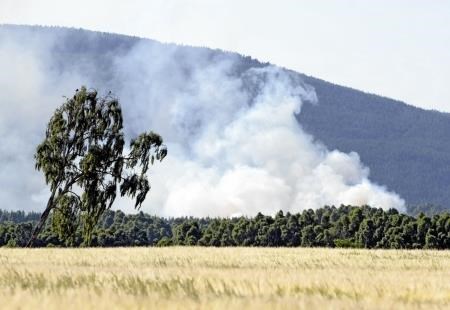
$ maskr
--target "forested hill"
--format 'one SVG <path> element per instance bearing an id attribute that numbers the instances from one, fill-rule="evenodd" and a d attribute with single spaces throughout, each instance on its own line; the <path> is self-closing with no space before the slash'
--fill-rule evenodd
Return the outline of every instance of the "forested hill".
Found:
<path id="1" fill-rule="evenodd" d="M 318 99 L 318 105 L 306 104 L 298 118 L 303 128 L 331 149 L 335 148 L 345 152 L 356 151 L 371 171 L 371 179 L 398 193 L 411 205 L 430 203 L 450 208 L 450 114 L 416 108 L 401 102 L 333 84 L 316 78 L 306 76 L 299 73 L 306 83 L 314 86 Z M 140 42 L 145 42 L 164 52 L 170 52 L 174 58 L 173 65 L 183 66 L 184 61 L 212 61 L 220 57 L 232 57 L 237 63 L 235 69 L 238 74 L 251 67 L 267 66 L 252 58 L 218 50 L 163 44 L 156 41 L 120 35 L 101 33 L 76 29 L 18 26 L 0 26 L 0 39 L 4 36 L 16 36 L 26 49 L 28 42 L 24 38 L 31 33 L 39 42 L 45 42 L 52 38 L 58 40 L 52 40 L 51 70 L 64 72 L 82 71 L 97 81 L 101 81 L 98 85 L 114 88 L 115 82 L 114 59 L 124 55 Z"/>
<path id="2" fill-rule="evenodd" d="M 313 78 L 305 77 L 306 82 L 314 86 L 319 100 L 319 105 L 305 105 L 299 119 L 305 130 L 324 143 L 329 148 L 336 148 L 344 152 L 357 151 L 363 162 L 370 167 L 371 179 L 394 190 L 406 199 L 407 203 L 416 205 L 430 203 L 443 206 L 448 209 L 450 204 L 450 114 L 420 109 L 394 100 L 335 85 Z"/>

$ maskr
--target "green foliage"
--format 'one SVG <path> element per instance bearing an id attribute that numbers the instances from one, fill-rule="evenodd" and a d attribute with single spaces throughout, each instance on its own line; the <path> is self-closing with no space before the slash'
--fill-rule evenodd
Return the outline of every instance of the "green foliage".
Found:
<path id="1" fill-rule="evenodd" d="M 31 221 L 36 221 L 40 218 L 41 214 L 42 213 L 34 212 L 30 212 L 26 213 L 23 211 L 10 211 L 0 210 L 0 223 L 8 222 L 19 223 Z"/>
<path id="2" fill-rule="evenodd" d="M 334 240 L 335 247 L 342 248 L 358 248 L 358 246 L 354 241 L 347 239 L 338 239 Z"/>
<path id="3" fill-rule="evenodd" d="M 417 218 L 399 213 L 393 209 L 386 211 L 366 206 L 362 207 L 344 206 L 337 207 L 326 207 L 315 210 L 308 210 L 295 214 L 279 212 L 273 217 L 260 214 L 252 218 L 245 217 L 231 218 L 172 218 L 166 219 L 148 215 L 142 212 L 127 216 L 123 212 L 108 210 L 101 216 L 92 233 L 92 246 L 106 247 L 127 246 L 153 246 L 192 245 L 222 247 L 227 246 L 290 247 L 300 246 L 305 247 L 381 248 L 414 249 L 428 248 L 433 249 L 450 249 L 450 213 L 442 213 L 431 218 L 422 214 Z M 32 227 L 31 222 L 15 223 L 7 222 L 0 224 L 0 246 L 24 246 L 31 233 Z M 70 243 L 54 225 L 47 225 L 36 241 L 36 246 L 79 246 L 85 244 L 82 227 L 78 226 Z M 58 216 L 55 211 L 50 217 Z"/>
<path id="4" fill-rule="evenodd" d="M 420 204 L 418 205 L 411 205 L 407 206 L 407 213 L 413 216 L 418 216 L 422 213 L 423 213 L 428 216 L 432 216 L 438 214 L 448 211 L 449 209 L 441 205 L 425 204 Z"/>
<path id="5" fill-rule="evenodd" d="M 65 245 L 73 245 L 74 241 L 74 234 L 79 224 L 79 208 L 77 207 L 78 199 L 74 196 L 61 196 L 60 200 L 58 204 L 58 208 L 54 208 L 52 219 L 52 230 L 57 233 L 58 237 L 62 240 L 65 240 Z"/>
<path id="6" fill-rule="evenodd" d="M 73 236 L 77 228 L 81 223 L 85 245 L 90 245 L 93 231 L 103 213 L 111 207 L 120 188 L 120 196 L 129 196 L 135 199 L 135 207 L 139 208 L 151 188 L 146 173 L 155 159 L 161 161 L 167 154 L 162 138 L 153 132 L 143 133 L 131 141 L 129 154 L 123 155 L 124 141 L 122 111 L 118 100 L 110 94 L 104 97 L 99 97 L 96 91 L 89 91 L 83 87 L 55 111 L 48 124 L 45 139 L 37 148 L 35 156 L 37 169 L 44 173 L 46 182 L 50 187 L 51 193 L 47 206 L 33 234 L 32 242 L 37 236 L 51 212 L 53 213 L 53 228 L 61 239 L 65 239 L 69 245 L 74 242 Z"/>

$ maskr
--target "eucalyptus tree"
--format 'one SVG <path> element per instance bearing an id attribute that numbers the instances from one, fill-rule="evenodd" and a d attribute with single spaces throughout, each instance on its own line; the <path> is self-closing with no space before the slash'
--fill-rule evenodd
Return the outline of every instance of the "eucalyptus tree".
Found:
<path id="1" fill-rule="evenodd" d="M 123 120 L 121 107 L 118 100 L 110 94 L 103 97 L 98 95 L 96 91 L 83 87 L 71 98 L 67 98 L 65 103 L 55 111 L 48 124 L 44 141 L 37 146 L 35 155 L 36 169 L 44 173 L 46 182 L 50 187 L 50 197 L 27 245 L 31 246 L 51 214 L 54 227 L 60 236 L 70 242 L 70 237 L 74 235 L 75 230 L 81 225 L 85 244 L 90 245 L 92 232 L 101 215 L 112 206 L 117 194 L 135 199 L 135 209 L 140 207 L 150 189 L 148 177 L 146 173 L 155 160 L 160 161 L 166 156 L 167 150 L 160 135 L 152 132 L 144 132 L 130 142 L 128 153 L 124 154 L 125 139 L 123 132 Z"/>

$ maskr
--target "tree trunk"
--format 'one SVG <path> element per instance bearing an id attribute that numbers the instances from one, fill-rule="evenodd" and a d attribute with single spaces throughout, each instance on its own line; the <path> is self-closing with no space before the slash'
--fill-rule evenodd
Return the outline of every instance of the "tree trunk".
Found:
<path id="1" fill-rule="evenodd" d="M 27 244 L 27 247 L 32 247 L 33 243 L 41 231 L 50 213 L 54 206 L 54 200 L 56 192 L 56 188 L 51 194 L 51 195 L 48 201 L 46 209 L 45 209 L 40 218 L 39 222 L 34 229 L 32 235 L 29 240 Z"/>

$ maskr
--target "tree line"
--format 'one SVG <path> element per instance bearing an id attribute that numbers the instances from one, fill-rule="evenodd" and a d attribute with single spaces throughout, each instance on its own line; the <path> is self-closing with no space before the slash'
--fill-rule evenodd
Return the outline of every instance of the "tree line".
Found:
<path id="1" fill-rule="evenodd" d="M 232 246 L 267 247 L 331 247 L 417 249 L 450 249 L 450 212 L 443 213 L 429 217 L 422 213 L 415 217 L 400 213 L 394 209 L 384 210 L 379 208 L 347 206 L 343 205 L 339 207 L 329 206 L 314 210 L 310 209 L 302 212 L 293 214 L 280 211 L 273 216 L 264 215 L 260 213 L 253 217 L 213 218 L 196 218 L 192 217 L 174 218 L 161 218 L 141 212 L 134 214 L 125 214 L 121 211 L 107 210 L 101 217 L 92 234 L 91 246 L 100 247 L 139 246 L 168 246 L 172 245 L 187 246 L 213 246 L 217 247 Z M 0 222 L 0 246 L 21 247 L 25 246 L 31 235 L 35 224 L 40 217 L 34 213 L 29 215 L 34 220 L 22 222 Z M 42 247 L 56 246 L 61 247 L 75 247 L 84 246 L 83 228 L 79 227 L 70 239 L 64 236 L 50 220 L 35 240 L 35 246 Z M 0 216 L 19 219 L 27 219 L 27 215 L 20 211 L 14 212 L 1 211 Z"/>

